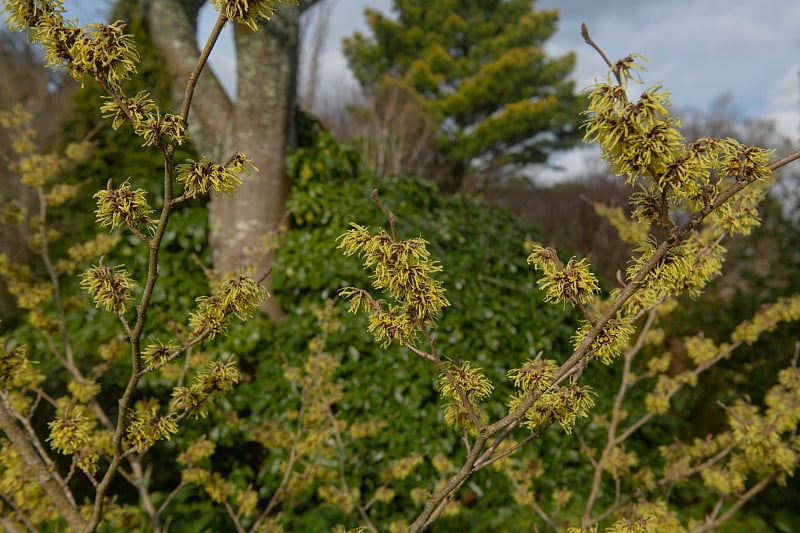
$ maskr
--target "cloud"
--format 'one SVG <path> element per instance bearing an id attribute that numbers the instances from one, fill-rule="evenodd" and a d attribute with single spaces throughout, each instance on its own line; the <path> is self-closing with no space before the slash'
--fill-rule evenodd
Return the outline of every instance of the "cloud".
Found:
<path id="1" fill-rule="evenodd" d="M 600 161 L 600 149 L 595 145 L 583 145 L 577 148 L 567 151 L 557 152 L 551 156 L 548 166 L 537 166 L 531 169 L 530 176 L 537 185 L 547 186 L 566 181 L 581 178 L 604 171 L 607 165 Z"/>
<path id="2" fill-rule="evenodd" d="M 774 81 L 768 91 L 768 110 L 766 114 L 766 118 L 774 120 L 778 131 L 791 139 L 800 139 L 800 63 L 796 63 L 786 69 L 783 75 Z"/>
<path id="3" fill-rule="evenodd" d="M 577 29 L 582 21 L 586 21 L 593 36 L 613 60 L 632 52 L 640 53 L 649 59 L 644 77 L 648 84 L 660 82 L 672 93 L 677 107 L 705 108 L 720 95 L 729 92 L 748 118 L 763 116 L 771 109 L 769 92 L 774 81 L 785 75 L 785 69 L 795 64 L 800 40 L 800 7 L 795 0 L 772 0 L 767 8 L 764 3 L 739 1 L 719 2 L 694 2 L 686 0 L 674 2 L 615 0 L 541 0 L 535 4 L 538 9 L 557 7 L 562 11 L 559 30 L 546 45 L 547 51 L 558 56 L 572 49 L 579 55 L 574 77 L 581 88 L 604 76 L 606 70 L 598 55 L 583 42 Z"/>

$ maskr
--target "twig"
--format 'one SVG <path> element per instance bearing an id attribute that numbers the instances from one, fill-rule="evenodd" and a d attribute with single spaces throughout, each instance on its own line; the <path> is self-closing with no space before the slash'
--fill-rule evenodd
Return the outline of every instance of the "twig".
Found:
<path id="1" fill-rule="evenodd" d="M 181 489 L 188 485 L 185 481 L 181 480 L 179 484 L 170 492 L 162 503 L 157 510 L 157 514 L 160 515 L 163 513 L 171 502 L 177 495 Z"/>
<path id="2" fill-rule="evenodd" d="M 798 150 L 793 151 L 768 165 L 767 167 L 770 171 L 774 171 L 785 166 L 794 161 L 800 159 L 800 149 L 796 149 Z"/>
<path id="3" fill-rule="evenodd" d="M 373 533 L 378 533 L 378 530 L 370 519 L 366 508 L 359 503 L 355 498 L 350 489 L 346 479 L 345 464 L 346 464 L 345 455 L 345 449 L 343 441 L 337 427 L 336 421 L 330 406 L 327 406 L 326 414 L 334 435 L 335 440 L 337 447 L 337 454 L 340 482 L 342 486 L 342 490 L 351 498 L 351 502 L 358 512 L 365 524 L 368 530 Z"/>
<path id="4" fill-rule="evenodd" d="M 184 122 L 184 124 L 188 123 L 188 119 L 191 103 L 197 82 L 207 62 L 212 50 L 215 45 L 218 38 L 227 21 L 227 17 L 224 9 L 220 9 L 220 12 L 194 68 L 189 75 L 184 93 L 183 102 L 180 115 Z"/>
<path id="5" fill-rule="evenodd" d="M 390 225 L 392 239 L 396 241 L 395 218 L 394 214 L 383 205 L 378 196 L 380 191 L 377 188 L 372 191 L 371 197 L 372 201 L 380 208 Z"/>
<path id="6" fill-rule="evenodd" d="M 622 374 L 619 387 L 613 404 L 611 418 L 607 432 L 606 444 L 599 458 L 596 462 L 591 487 L 584 511 L 583 524 L 587 523 L 590 519 L 593 508 L 599 494 L 603 471 L 608 458 L 619 443 L 616 437 L 616 433 L 620 420 L 619 416 L 625 396 L 630 386 L 632 362 L 643 346 L 645 337 L 652 327 L 655 321 L 656 315 L 655 311 L 651 310 L 644 325 L 640 331 L 637 341 L 625 354 Z"/>
<path id="7" fill-rule="evenodd" d="M 748 501 L 753 497 L 760 492 L 774 480 L 774 475 L 763 479 L 743 494 L 721 516 L 691 531 L 691 533 L 703 533 L 714 530 L 722 523 L 726 521 L 744 505 Z"/>
<path id="8" fill-rule="evenodd" d="M 61 486 L 59 477 L 56 471 L 47 467 L 29 441 L 27 436 L 18 426 L 4 404 L 4 401 L 0 401 L 0 426 L 38 482 L 47 494 L 52 503 L 73 530 L 82 531 L 85 527 L 87 522 L 70 499 L 71 494 Z"/>
<path id="9" fill-rule="evenodd" d="M 96 490 L 94 504 L 87 526 L 89 530 L 96 528 L 101 519 L 106 493 L 123 459 L 132 452 L 122 450 L 122 442 L 128 418 L 127 411 L 133 399 L 134 392 L 142 375 L 140 344 L 147 318 L 147 313 L 158 276 L 158 258 L 161 244 L 173 209 L 174 169 L 173 155 L 177 146 L 177 139 L 173 139 L 168 146 L 162 148 L 164 159 L 164 184 L 163 193 L 164 199 L 158 224 L 152 236 L 147 242 L 149 250 L 146 280 L 141 297 L 136 308 L 137 316 L 136 322 L 129 334 L 131 350 L 131 375 L 120 400 L 116 427 L 112 435 L 112 456 L 108 467 Z M 187 124 L 189 110 L 197 80 L 227 19 L 222 11 L 196 64 L 187 81 L 181 113 L 182 120 Z M 122 100 L 106 84 L 105 88 L 118 103 Z"/>
<path id="10" fill-rule="evenodd" d="M 292 444 L 289 451 L 289 457 L 280 483 L 266 507 L 254 522 L 251 531 L 257 531 L 261 524 L 269 514 L 278 504 L 289 481 L 291 475 L 293 471 L 294 465 L 297 460 L 297 448 L 304 429 L 303 423 L 307 396 L 305 390 L 301 401 L 297 421 L 297 426 Z"/>
<path id="11" fill-rule="evenodd" d="M 581 35 L 586 43 L 590 46 L 595 49 L 605 62 L 611 70 L 614 66 L 608 58 L 604 52 L 593 40 L 590 36 L 586 23 L 581 23 Z M 618 83 L 622 83 L 618 72 L 615 69 L 614 73 L 617 79 Z"/>

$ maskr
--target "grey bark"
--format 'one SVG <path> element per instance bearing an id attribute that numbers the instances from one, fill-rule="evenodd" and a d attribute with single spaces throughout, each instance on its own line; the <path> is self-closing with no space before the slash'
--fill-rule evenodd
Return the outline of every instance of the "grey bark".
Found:
<path id="1" fill-rule="evenodd" d="M 199 57 L 196 33 L 198 11 L 204 2 L 195 0 L 148 0 L 146 13 L 154 42 L 163 54 L 168 68 L 172 75 L 176 101 L 181 102 L 188 75 L 194 68 Z M 225 152 L 230 150 L 230 140 L 225 141 L 231 130 L 233 117 L 233 105 L 219 81 L 210 69 L 206 68 L 201 77 L 194 94 L 189 121 L 189 132 L 198 151 L 216 160 L 231 156 Z"/>
<path id="2" fill-rule="evenodd" d="M 285 167 L 285 158 L 295 145 L 293 109 L 295 101 L 298 54 L 299 19 L 300 13 L 318 0 L 305 0 L 298 6 L 288 3 L 280 6 L 274 17 L 254 32 L 240 24 L 234 27 L 237 62 L 237 91 L 235 102 L 231 102 L 210 69 L 205 70 L 199 81 L 190 117 L 190 131 L 199 150 L 222 162 L 236 150 L 247 154 L 259 170 L 252 179 L 247 179 L 232 197 L 214 197 L 210 209 L 210 243 L 215 271 L 220 275 L 250 267 L 252 276 L 259 278 L 268 272 L 274 260 L 274 252 L 264 248 L 265 238 L 277 231 L 283 219 L 290 186 Z M 191 0 L 149 0 L 148 20 L 156 43 L 162 51 L 178 87 L 182 87 L 199 54 L 195 37 L 195 28 L 199 3 Z M 284 318 L 275 299 L 269 299 L 263 309 L 275 321 Z"/>
<path id="3" fill-rule="evenodd" d="M 277 232 L 283 219 L 290 186 L 285 169 L 285 158 L 294 147 L 293 114 L 296 84 L 298 24 L 300 11 L 294 7 L 282 8 L 268 25 L 262 27 L 255 33 L 243 26 L 235 26 L 234 33 L 237 55 L 237 92 L 234 112 L 232 143 L 236 149 L 248 155 L 259 170 L 253 179 L 246 179 L 234 196 L 223 196 L 212 199 L 210 212 L 211 232 L 210 239 L 215 269 L 224 272 L 231 272 L 250 265 L 255 267 L 254 276 L 259 277 L 267 273 L 274 260 L 274 251 L 264 247 L 265 239 Z M 273 301 L 265 310 L 272 319 L 278 320 L 282 318 L 278 305 Z"/>

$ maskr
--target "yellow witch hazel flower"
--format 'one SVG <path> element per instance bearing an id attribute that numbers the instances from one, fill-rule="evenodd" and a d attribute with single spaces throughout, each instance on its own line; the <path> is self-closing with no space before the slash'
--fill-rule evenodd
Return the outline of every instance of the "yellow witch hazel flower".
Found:
<path id="1" fill-rule="evenodd" d="M 481 368 L 477 367 L 472 367 L 470 361 L 460 361 L 458 362 L 449 362 L 445 365 L 451 373 L 457 385 L 466 395 L 471 400 L 473 399 L 482 400 L 490 396 L 493 389 L 493 386 L 483 373 Z M 442 397 L 457 400 L 460 398 L 452 382 L 448 379 L 446 375 L 442 374 L 439 379 L 439 392 Z"/>
<path id="2" fill-rule="evenodd" d="M 217 333 L 225 332 L 228 316 L 234 315 L 241 320 L 246 320 L 253 316 L 261 303 L 269 297 L 269 292 L 255 281 L 245 276 L 228 276 L 215 286 L 211 296 L 202 296 L 197 298 L 197 310 L 190 314 L 189 325 L 193 337 L 206 332 L 213 338 Z"/>
<path id="3" fill-rule="evenodd" d="M 523 425 L 533 431 L 557 422 L 567 434 L 571 433 L 578 418 L 588 417 L 589 412 L 595 406 L 594 398 L 595 394 L 591 387 L 572 384 L 566 387 L 556 387 L 545 392 L 540 396 L 530 409 L 526 411 Z M 526 393 L 522 392 L 511 397 L 508 403 L 509 412 L 515 411 L 524 400 Z"/>
<path id="4" fill-rule="evenodd" d="M 355 313 L 361 310 L 370 313 L 369 329 L 377 339 L 387 345 L 394 340 L 403 343 L 411 341 L 418 328 L 435 322 L 437 316 L 442 309 L 450 304 L 440 281 L 433 278 L 432 274 L 442 271 L 441 265 L 430 257 L 426 241 L 421 238 L 398 240 L 384 230 L 373 235 L 368 229 L 353 222 L 350 230 L 340 236 L 338 248 L 343 250 L 344 256 L 357 255 L 363 259 L 364 268 L 372 271 L 373 287 L 388 294 L 390 302 L 387 306 L 381 301 L 375 300 L 364 290 L 348 286 L 339 293 L 350 300 L 350 311 Z"/>
<path id="5" fill-rule="evenodd" d="M 218 194 L 232 194 L 236 187 L 242 185 L 241 173 L 251 177 L 251 171 L 259 171 L 252 165 L 252 161 L 243 153 L 237 151 L 224 166 L 204 158 L 199 161 L 190 160 L 185 164 L 177 165 L 177 181 L 185 186 L 185 197 L 190 198 L 205 194 L 212 189 Z"/>
<path id="6" fill-rule="evenodd" d="M 535 359 L 526 361 L 520 368 L 509 370 L 507 374 L 512 381 L 514 386 L 526 393 L 531 390 L 542 390 L 550 385 L 551 379 L 558 369 L 558 362 L 548 359 L 541 359 L 541 352 Z"/>
<path id="7" fill-rule="evenodd" d="M 80 283 L 81 287 L 88 291 L 92 297 L 97 307 L 103 306 L 107 311 L 125 313 L 128 302 L 132 299 L 131 291 L 136 285 L 122 266 L 104 266 L 101 261 L 99 265 L 91 267 L 84 272 Z"/>
<path id="8" fill-rule="evenodd" d="M 135 72 L 139 57 L 134 45 L 132 36 L 123 32 L 125 24 L 121 21 L 117 21 L 109 25 L 101 24 L 88 24 L 80 38 L 75 41 L 70 50 L 71 61 L 70 66 L 73 77 L 80 79 L 81 74 L 87 74 L 99 81 L 106 82 L 111 87 L 118 90 L 122 82 L 128 78 L 130 74 Z"/>
<path id="9" fill-rule="evenodd" d="M 574 257 L 569 260 L 566 266 L 562 265 L 555 250 L 534 244 L 527 261 L 544 274 L 537 283 L 540 289 L 545 292 L 545 301 L 557 303 L 568 302 L 573 305 L 590 303 L 600 290 L 596 276 L 590 271 L 589 266 L 585 259 L 578 260 Z"/>
<path id="10" fill-rule="evenodd" d="M 58 411 L 54 420 L 48 423 L 50 430 L 50 435 L 47 440 L 51 443 L 53 449 L 65 455 L 71 455 L 82 449 L 88 445 L 91 432 L 95 423 L 87 416 L 83 407 L 78 405 L 64 404 Z"/>
<path id="11" fill-rule="evenodd" d="M 220 11 L 224 10 L 226 17 L 234 22 L 244 24 L 254 31 L 257 29 L 257 21 L 261 19 L 269 21 L 274 13 L 277 4 L 285 2 L 287 0 L 211 0 L 211 4 L 215 10 Z"/>
<path id="12" fill-rule="evenodd" d="M 608 321 L 600 332 L 594 339 L 590 347 L 590 353 L 599 359 L 605 364 L 610 364 L 614 358 L 618 356 L 628 343 L 635 330 L 630 317 L 618 316 Z M 573 343 L 576 348 L 584 341 L 592 327 L 591 323 L 585 322 L 578 330 L 573 338 Z"/>
<path id="13" fill-rule="evenodd" d="M 134 189 L 128 180 L 117 188 L 113 189 L 111 180 L 109 180 L 107 188 L 97 192 L 93 196 L 97 201 L 96 218 L 102 227 L 108 227 L 114 229 L 124 224 L 133 230 L 143 225 L 152 229 L 150 217 L 153 211 L 146 200 L 146 191 L 138 188 Z"/>
<path id="14" fill-rule="evenodd" d="M 215 361 L 208 364 L 204 370 L 197 375 L 191 386 L 187 387 L 176 387 L 172 393 L 172 410 L 184 412 L 193 418 L 205 418 L 208 413 L 209 402 L 216 393 L 231 391 L 240 379 L 240 374 L 234 363 L 230 361 Z"/>

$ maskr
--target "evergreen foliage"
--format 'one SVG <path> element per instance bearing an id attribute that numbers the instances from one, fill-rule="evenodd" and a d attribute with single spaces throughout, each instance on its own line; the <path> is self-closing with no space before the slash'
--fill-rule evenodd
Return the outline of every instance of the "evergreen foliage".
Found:
<path id="1" fill-rule="evenodd" d="M 288 164 L 295 183 L 289 204 L 293 225 L 280 242 L 272 289 L 292 305 L 287 308 L 289 319 L 276 328 L 261 329 L 260 340 L 238 327 L 249 341 L 232 332 L 228 339 L 237 353 L 250 352 L 245 366 L 254 370 L 253 379 L 241 384 L 234 395 L 238 417 L 251 412 L 248 425 L 258 421 L 276 427 L 262 418 L 269 413 L 297 413 L 304 390 L 292 382 L 285 366 L 300 368 L 308 361 L 325 325 L 311 309 L 324 308 L 325 299 L 339 300 L 334 309 L 335 324 L 325 337 L 324 352 L 339 362 L 333 381 L 341 390 L 341 398 L 332 406 L 351 455 L 361 459 L 347 463 L 347 479 L 352 487 L 359 487 L 365 501 L 389 479 L 397 498 L 377 503 L 369 514 L 383 529 L 395 521 L 408 519 L 408 511 L 422 504 L 412 489 L 435 483 L 445 466 L 459 462 L 462 454 L 452 432 L 442 422 L 437 399 L 438 377 L 426 361 L 399 347 L 382 348 L 373 342 L 363 317 L 344 312 L 347 304 L 336 297 L 339 288 L 369 283 L 370 278 L 353 260 L 328 252 L 353 219 L 369 228 L 385 225 L 382 213 L 368 200 L 375 187 L 401 218 L 397 229 L 404 234 L 431 237 L 431 254 L 441 261 L 445 271 L 439 276 L 451 305 L 441 313 L 437 333 L 447 356 L 456 361 L 467 354 L 497 383 L 501 393 L 510 393 L 510 387 L 502 383 L 506 369 L 534 356 L 540 350 L 565 355 L 577 316 L 544 304 L 536 294 L 533 272 L 525 265 L 524 240 L 539 235 L 534 228 L 520 226 L 507 211 L 482 207 L 477 199 L 460 195 L 440 199 L 431 184 L 414 176 L 383 181 L 361 170 L 358 153 L 333 141 L 328 132 L 321 130 L 314 145 L 296 151 Z M 294 498 L 282 516 L 287 530 L 311 530 L 332 528 L 336 523 L 356 524 L 354 513 L 341 513 L 334 497 L 318 487 L 328 484 L 324 476 Z M 470 523 L 489 528 L 511 523 L 513 502 L 509 487 L 498 472 L 488 472 L 480 479 L 492 479 L 493 492 L 442 521 L 446 529 L 459 529 Z M 386 464 L 409 458 L 420 453 L 423 460 L 408 477 L 386 477 Z M 256 455 L 265 464 L 284 466 L 292 441 L 285 440 Z M 268 487 L 279 485 L 281 468 L 269 473 L 258 462 L 247 464 Z M 277 424 L 284 435 L 296 428 L 296 419 L 279 417 Z M 255 440 L 260 431 L 245 431 L 241 441 Z M 334 453 L 327 443 L 317 452 L 326 457 Z M 495 404 L 490 411 L 496 417 L 503 407 Z"/>
<path id="2" fill-rule="evenodd" d="M 352 70 L 368 94 L 376 94 L 381 85 L 399 84 L 417 99 L 425 112 L 438 126 L 437 147 L 455 186 L 460 186 L 472 164 L 476 162 L 489 178 L 503 170 L 504 166 L 543 162 L 553 150 L 567 146 L 576 139 L 580 99 L 574 94 L 573 83 L 567 79 L 574 66 L 574 53 L 551 59 L 544 53 L 543 44 L 556 31 L 557 10 L 534 10 L 534 0 L 500 0 L 427 2 L 418 0 L 394 0 L 393 7 L 396 15 L 394 19 L 369 8 L 365 11 L 373 36 L 357 33 L 344 41 L 344 51 Z"/>
<path id="3" fill-rule="evenodd" d="M 288 320 L 278 325 L 255 316 L 267 290 L 244 275 L 206 276 L 203 257 L 186 269 L 187 257 L 207 242 L 185 217 L 210 190 L 227 193 L 249 169 L 247 156 L 236 152 L 227 163 L 173 159 L 184 138 L 188 101 L 180 115 L 170 115 L 146 94 L 120 91 L 138 53 L 119 24 L 76 28 L 50 3 L 13 2 L 12 24 L 32 26 L 53 59 L 63 59 L 76 77 L 89 75 L 110 93 L 104 108 L 114 125 L 133 130 L 135 151 L 154 150 L 164 162 L 159 195 L 138 186 L 150 180 L 115 176 L 94 194 L 97 229 L 73 246 L 55 246 L 59 233 L 47 213 L 78 194 L 63 177 L 90 153 L 87 144 L 68 143 L 62 153 L 38 153 L 28 117 L 18 109 L 0 113 L 0 124 L 14 133 L 14 171 L 39 195 L 40 211 L 17 215 L 40 231 L 30 243 L 43 262 L 44 276 L 0 255 L 0 270 L 28 321 L 0 343 L 0 522 L 6 529 L 101 531 L 132 529 L 199 531 L 361 530 L 418 531 L 426 529 L 499 531 L 541 528 L 574 531 L 706 531 L 717 528 L 770 483 L 785 485 L 799 464 L 800 352 L 774 354 L 781 367 L 757 396 L 741 392 L 718 407 L 721 421 L 709 436 L 681 432 L 685 395 L 707 371 L 784 323 L 800 321 L 800 296 L 782 297 L 716 332 L 682 335 L 683 354 L 663 346 L 678 298 L 697 297 L 719 273 L 728 235 L 751 233 L 761 220 L 756 208 L 774 170 L 800 157 L 800 151 L 773 161 L 770 152 L 726 138 L 684 141 L 663 89 L 653 86 L 632 102 L 627 91 L 641 66 L 633 55 L 618 61 L 591 94 L 585 137 L 601 146 L 613 170 L 632 186 L 632 219 L 602 208 L 623 237 L 639 246 L 617 288 L 603 294 L 588 262 L 535 243 L 545 237 L 465 195 L 438 197 L 433 185 L 411 176 L 379 181 L 361 170 L 359 156 L 305 118 L 304 146 L 288 162 L 294 182 L 287 227 L 268 247 L 278 248 L 273 287 L 287 303 Z M 226 1 L 224 7 L 244 23 L 269 13 L 274 2 Z M 756 528 L 765 524 L 746 516 L 738 523 Z M 122 148 L 101 144 L 101 148 L 125 158 Z"/>

